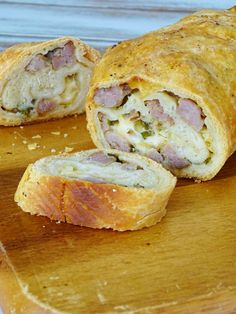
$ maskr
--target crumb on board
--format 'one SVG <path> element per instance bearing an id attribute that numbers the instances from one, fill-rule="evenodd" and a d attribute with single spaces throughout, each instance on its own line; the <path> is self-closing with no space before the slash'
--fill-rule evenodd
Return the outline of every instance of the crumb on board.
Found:
<path id="1" fill-rule="evenodd" d="M 30 143 L 32 144 L 28 144 L 28 146 L 27 146 L 29 150 L 34 150 L 39 147 L 37 143 Z"/>
<path id="2" fill-rule="evenodd" d="M 65 138 L 69 135 L 67 133 L 64 133 L 64 138 Z"/>
<path id="3" fill-rule="evenodd" d="M 116 189 L 112 189 L 112 192 L 117 192 L 117 190 Z"/>
<path id="4" fill-rule="evenodd" d="M 62 133 L 59 131 L 54 131 L 50 133 L 53 135 L 60 135 Z"/>
<path id="5" fill-rule="evenodd" d="M 23 129 L 24 127 L 25 126 L 20 126 L 20 129 Z"/>
<path id="6" fill-rule="evenodd" d="M 51 149 L 51 153 L 56 153 L 56 149 L 52 148 L 54 149 Z"/>
<path id="7" fill-rule="evenodd" d="M 14 139 L 17 139 L 17 136 L 14 136 Z"/>
<path id="8" fill-rule="evenodd" d="M 77 129 L 77 126 L 73 126 L 72 129 L 75 129 L 73 130 Z"/>
<path id="9" fill-rule="evenodd" d="M 15 146 L 15 143 L 12 143 L 12 146 Z"/>
<path id="10" fill-rule="evenodd" d="M 22 141 L 23 144 L 27 144 L 28 142 L 25 140 Z"/>
<path id="11" fill-rule="evenodd" d="M 68 153 L 73 151 L 75 149 L 71 147 L 65 147 L 64 150 L 65 153 Z"/>
<path id="12" fill-rule="evenodd" d="M 32 136 L 32 139 L 36 139 L 41 138 L 41 135 L 37 134 L 38 135 Z"/>

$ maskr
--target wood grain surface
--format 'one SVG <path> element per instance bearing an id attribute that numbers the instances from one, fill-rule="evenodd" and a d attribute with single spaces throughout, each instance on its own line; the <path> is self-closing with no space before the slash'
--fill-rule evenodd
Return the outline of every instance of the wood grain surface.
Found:
<path id="1" fill-rule="evenodd" d="M 7 285 L 10 285 L 11 295 L 25 294 L 31 301 L 19 297 L 12 303 L 17 313 L 24 313 L 16 310 L 24 306 L 29 307 L 25 313 L 41 313 L 46 306 L 53 313 L 207 313 L 236 313 L 236 307 L 236 194 L 236 155 L 232 156 L 217 177 L 209 182 L 197 184 L 189 180 L 180 180 L 169 202 L 167 215 L 161 223 L 153 227 L 135 232 L 120 233 L 107 230 L 96 230 L 52 222 L 46 218 L 31 216 L 21 211 L 13 201 L 13 196 L 19 180 L 27 164 L 45 155 L 51 154 L 51 150 L 63 151 L 65 147 L 73 147 L 76 151 L 93 147 L 86 129 L 85 115 L 50 122 L 13 128 L 1 128 L 1 141 L 0 154 L 1 158 L 0 203 L 0 237 L 4 254 L 20 285 L 9 279 L 10 273 L 1 274 L 0 279 L 6 295 Z M 37 142 L 39 147 L 32 151 L 28 151 L 27 143 Z M 42 138 L 32 138 L 38 135 Z"/>
<path id="2" fill-rule="evenodd" d="M 236 155 L 232 156 L 215 179 L 210 182 L 196 184 L 189 180 L 180 180 L 171 198 L 168 208 L 168 214 L 161 223 L 151 228 L 136 232 L 119 233 L 110 231 L 101 231 L 50 222 L 47 218 L 33 217 L 23 212 L 14 204 L 13 196 L 19 180 L 28 164 L 41 157 L 62 152 L 67 148 L 74 151 L 92 148 L 93 145 L 86 129 L 85 116 L 80 116 L 45 123 L 13 128 L 0 128 L 1 143 L 0 148 L 0 237 L 1 244 L 0 265 L 0 314 L 2 306 L 4 314 L 95 313 L 207 313 L 232 314 L 236 313 L 236 196 Z M 196 10 L 207 8 L 226 9 L 236 4 L 233 0 L 216 1 L 212 0 L 152 0 L 148 1 L 136 0 L 47 0 L 9 0 L 0 2 L 0 50 L 20 42 L 45 40 L 63 35 L 73 35 L 78 37 L 102 51 L 108 46 L 124 39 L 131 38 L 172 23 Z M 37 149 L 29 150 L 31 144 L 35 145 Z"/>

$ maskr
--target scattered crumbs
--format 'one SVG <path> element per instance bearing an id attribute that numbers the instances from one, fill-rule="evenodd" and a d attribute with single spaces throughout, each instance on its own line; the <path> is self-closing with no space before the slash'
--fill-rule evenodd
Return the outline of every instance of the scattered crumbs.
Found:
<path id="1" fill-rule="evenodd" d="M 104 295 L 103 295 L 101 291 L 97 291 L 97 296 L 101 304 L 105 304 L 106 303 L 106 299 Z"/>
<path id="2" fill-rule="evenodd" d="M 77 126 L 73 126 L 72 129 L 75 129 L 73 130 L 77 129 Z"/>
<path id="3" fill-rule="evenodd" d="M 70 147 L 65 147 L 64 150 L 65 153 L 68 153 L 74 150 L 74 148 Z"/>
<path id="4" fill-rule="evenodd" d="M 41 227 L 45 228 L 47 226 L 44 225 Z"/>
<path id="5" fill-rule="evenodd" d="M 17 139 L 17 136 L 14 136 L 14 139 Z"/>
<path id="6" fill-rule="evenodd" d="M 12 143 L 12 146 L 15 146 L 15 143 Z"/>
<path id="7" fill-rule="evenodd" d="M 22 141 L 23 144 L 27 144 L 27 141 L 25 140 Z"/>
<path id="8" fill-rule="evenodd" d="M 24 127 L 25 126 L 20 126 L 20 129 L 23 129 Z"/>
<path id="9" fill-rule="evenodd" d="M 50 276 L 49 279 L 52 280 L 57 280 L 61 277 L 57 276 Z"/>
<path id="10" fill-rule="evenodd" d="M 60 151 L 57 153 L 61 154 L 64 152 Z"/>
<path id="11" fill-rule="evenodd" d="M 117 190 L 116 189 L 112 189 L 112 192 L 117 192 Z"/>
<path id="12" fill-rule="evenodd" d="M 33 139 L 41 138 L 41 135 L 37 134 L 39 135 L 32 136 L 32 140 Z"/>
<path id="13" fill-rule="evenodd" d="M 30 143 L 32 144 L 28 144 L 27 146 L 29 150 L 34 150 L 38 147 L 37 143 Z"/>
<path id="14" fill-rule="evenodd" d="M 60 135 L 61 134 L 60 131 L 54 131 L 52 132 L 51 133 L 51 134 L 56 135 Z"/>
<path id="15" fill-rule="evenodd" d="M 51 149 L 51 153 L 56 153 L 56 149 Z"/>
<path id="16" fill-rule="evenodd" d="M 68 135 L 66 132 L 64 135 L 64 137 L 65 139 Z"/>
<path id="17" fill-rule="evenodd" d="M 54 223 L 59 224 L 61 223 L 61 221 L 57 221 Z"/>

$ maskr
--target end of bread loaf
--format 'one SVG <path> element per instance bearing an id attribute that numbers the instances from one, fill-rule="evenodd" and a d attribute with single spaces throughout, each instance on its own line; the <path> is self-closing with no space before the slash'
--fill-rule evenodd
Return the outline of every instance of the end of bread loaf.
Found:
<path id="1" fill-rule="evenodd" d="M 80 113 L 84 112 L 85 100 L 94 66 L 100 57 L 99 52 L 84 43 L 78 39 L 71 37 L 64 37 L 44 42 L 21 44 L 13 46 L 1 53 L 0 58 L 0 71 L 1 75 L 0 90 L 0 125 L 11 126 L 25 124 L 38 121 L 43 121 Z"/>
<path id="2" fill-rule="evenodd" d="M 100 229 L 105 228 L 110 228 L 117 231 L 136 230 L 153 225 L 161 220 L 165 214 L 168 200 L 176 184 L 176 178 L 161 166 L 153 161 L 141 156 L 110 150 L 101 151 L 97 149 L 69 155 L 44 158 L 29 166 L 22 178 L 15 195 L 15 200 L 23 210 L 32 214 L 47 216 L 51 219 L 76 225 Z M 104 161 L 99 156 L 102 152 L 108 158 Z M 95 160 L 90 160 L 90 156 L 95 156 Z M 91 176 L 96 173 L 95 177 Z"/>

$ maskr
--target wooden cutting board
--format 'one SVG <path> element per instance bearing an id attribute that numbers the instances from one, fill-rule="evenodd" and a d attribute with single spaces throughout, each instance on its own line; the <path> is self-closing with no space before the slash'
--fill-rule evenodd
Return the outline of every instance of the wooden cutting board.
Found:
<path id="1" fill-rule="evenodd" d="M 236 313 L 236 155 L 232 156 L 216 178 L 209 182 L 197 184 L 189 180 L 180 180 L 168 204 L 168 213 L 162 222 L 150 228 L 139 231 L 119 233 L 108 230 L 96 230 L 52 222 L 46 218 L 31 216 L 21 211 L 13 201 L 13 196 L 20 178 L 28 164 L 41 157 L 63 151 L 67 147 L 76 151 L 94 147 L 86 129 L 85 116 L 82 116 L 44 123 L 12 128 L 1 128 L 0 163 L 0 236 L 2 251 L 9 266 L 2 267 L 0 271 L 0 299 L 13 306 L 15 311 L 11 313 L 99 313 Z M 9 301 L 15 296 L 15 304 Z M 50 311 L 43 310 L 46 306 Z"/>

